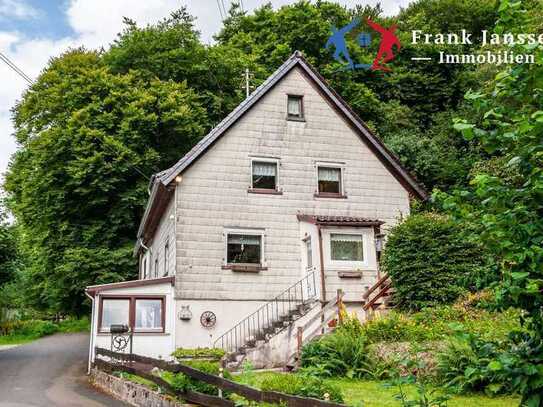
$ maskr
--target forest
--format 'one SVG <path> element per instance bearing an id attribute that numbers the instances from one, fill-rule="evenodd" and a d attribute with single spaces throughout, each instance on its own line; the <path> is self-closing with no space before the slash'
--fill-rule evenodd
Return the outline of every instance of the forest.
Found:
<path id="1" fill-rule="evenodd" d="M 523 309 L 522 322 L 529 330 L 522 342 L 528 349 L 520 356 L 529 359 L 534 371 L 524 372 L 527 403 L 541 404 L 543 341 L 543 45 L 536 43 L 493 44 L 497 49 L 535 54 L 535 64 L 443 64 L 413 61 L 412 57 L 438 57 L 441 50 L 462 55 L 482 50 L 482 32 L 522 34 L 543 32 L 543 14 L 539 0 L 415 0 L 394 16 L 385 16 L 380 6 L 359 5 L 350 9 L 331 1 L 301 1 L 276 9 L 266 4 L 248 15 L 235 2 L 211 45 L 203 43 L 186 8 L 181 8 L 161 21 L 142 27 L 125 18 L 123 30 L 110 46 L 100 50 L 73 49 L 51 60 L 11 112 L 19 150 L 13 155 L 5 177 L 0 230 L 0 307 L 47 315 L 85 315 L 90 309 L 83 292 L 86 285 L 119 281 L 137 277 L 137 261 L 132 255 L 138 224 L 146 205 L 150 175 L 171 166 L 245 98 L 243 73 L 249 68 L 253 90 L 298 49 L 433 195 L 427 203 L 414 203 L 413 211 L 435 226 L 436 219 L 445 216 L 460 240 L 477 246 L 477 273 L 469 273 L 462 285 L 471 290 L 491 288 L 499 307 Z M 396 23 L 403 48 L 391 64 L 392 72 L 342 69 L 325 45 L 333 26 L 342 27 L 357 17 L 363 22 L 367 16 L 385 27 Z M 473 32 L 473 43 L 412 45 L 412 29 L 426 33 Z M 371 64 L 379 38 L 374 35 L 372 47 L 361 47 L 356 44 L 357 31 L 347 38 L 353 60 Z M 392 251 L 387 261 L 394 263 Z"/>

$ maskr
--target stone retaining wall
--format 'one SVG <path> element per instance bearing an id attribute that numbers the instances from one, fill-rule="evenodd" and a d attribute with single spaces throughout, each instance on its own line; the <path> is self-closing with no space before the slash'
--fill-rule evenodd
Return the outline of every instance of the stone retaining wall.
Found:
<path id="1" fill-rule="evenodd" d="M 152 390 L 142 385 L 134 383 L 106 373 L 96 369 L 91 369 L 90 380 L 92 384 L 106 393 L 132 406 L 141 407 L 188 407 L 192 404 L 184 404 L 174 400 L 170 397 Z"/>

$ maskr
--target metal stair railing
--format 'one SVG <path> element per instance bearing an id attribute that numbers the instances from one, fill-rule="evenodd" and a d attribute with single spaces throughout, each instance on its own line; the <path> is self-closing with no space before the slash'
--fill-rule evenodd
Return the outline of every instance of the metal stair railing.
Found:
<path id="1" fill-rule="evenodd" d="M 222 349 L 228 353 L 237 352 L 242 353 L 245 349 L 254 347 L 259 340 L 268 340 L 279 333 L 288 326 L 296 319 L 305 314 L 308 302 L 316 298 L 316 271 L 310 273 L 270 301 L 263 305 L 215 340 L 214 347 Z"/>

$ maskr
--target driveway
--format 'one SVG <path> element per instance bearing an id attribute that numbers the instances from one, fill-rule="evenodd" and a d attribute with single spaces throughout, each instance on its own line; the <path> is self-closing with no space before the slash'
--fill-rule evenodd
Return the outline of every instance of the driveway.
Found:
<path id="1" fill-rule="evenodd" d="M 48 407 L 52 406 L 69 407 L 103 407 L 107 406 L 122 407 L 126 405 L 99 392 L 89 385 L 86 374 L 89 339 L 88 334 L 58 334 L 43 338 L 28 344 L 9 349 L 0 350 L 0 407 Z"/>

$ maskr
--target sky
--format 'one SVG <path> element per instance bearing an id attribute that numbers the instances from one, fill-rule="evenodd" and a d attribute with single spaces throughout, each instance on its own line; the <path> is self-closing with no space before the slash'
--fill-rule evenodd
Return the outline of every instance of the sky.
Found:
<path id="1" fill-rule="evenodd" d="M 153 23 L 167 16 L 182 5 L 186 5 L 190 13 L 196 17 L 196 26 L 205 42 L 212 43 L 212 37 L 221 27 L 221 5 L 228 9 L 231 1 L 227 0 L 0 0 L 0 51 L 19 67 L 24 73 L 35 79 L 51 57 L 57 56 L 70 47 L 84 46 L 89 49 L 107 47 L 121 30 L 123 17 L 129 17 L 141 25 Z M 12 135 L 13 131 L 10 110 L 29 85 L 4 63 L 0 60 L 0 175 L 5 172 L 11 155 L 17 148 Z M 401 6 L 405 7 L 411 0 L 380 0 L 385 14 L 389 15 L 397 13 Z M 270 1 L 266 0 L 242 0 L 244 9 L 249 12 Z M 338 3 L 348 6 L 356 4 L 375 4 L 379 0 L 337 0 Z M 270 0 L 275 8 L 294 2 L 294 0 Z"/>

